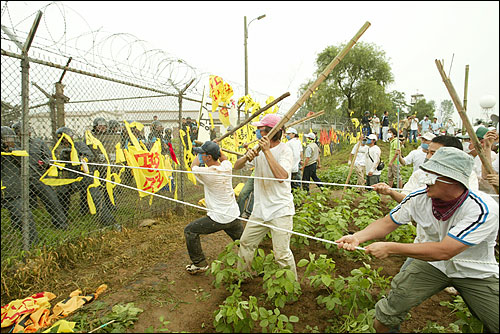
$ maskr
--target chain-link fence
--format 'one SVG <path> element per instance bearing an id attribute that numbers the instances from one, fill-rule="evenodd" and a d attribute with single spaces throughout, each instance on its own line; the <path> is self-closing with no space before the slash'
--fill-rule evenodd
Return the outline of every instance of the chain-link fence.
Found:
<path id="1" fill-rule="evenodd" d="M 104 229 L 117 229 L 143 218 L 158 216 L 175 206 L 169 201 L 156 199 L 152 206 L 149 197 L 140 197 L 140 192 L 132 188 L 145 188 L 132 169 L 121 167 L 130 165 L 122 150 L 134 146 L 134 137 L 145 155 L 136 159 L 140 166 L 158 167 L 158 155 L 152 154 L 155 141 L 159 141 L 163 158 L 173 168 L 182 168 L 182 164 L 173 164 L 174 156 L 181 162 L 183 153 L 179 132 L 183 118 L 197 119 L 199 104 L 191 98 L 186 100 L 182 90 L 175 92 L 162 92 L 155 88 L 65 66 L 68 60 L 61 58 L 53 62 L 32 58 L 26 63 L 22 55 L 2 49 L 1 63 L 2 87 L 2 162 L 1 167 L 2 187 L 1 234 L 2 262 L 9 257 L 19 255 L 21 251 L 45 245 L 52 245 Z M 162 183 L 158 193 L 170 197 L 184 198 L 184 174 L 172 173 Z M 107 185 L 104 179 L 130 187 Z M 58 169 L 51 160 L 66 161 Z M 23 64 L 29 64 L 25 71 L 21 71 Z M 100 180 L 89 176 L 99 176 Z M 22 113 L 25 105 L 27 112 Z M 28 157 L 22 151 L 29 152 Z"/>
<path id="2" fill-rule="evenodd" d="M 184 144 L 197 138 L 196 127 L 203 95 L 199 88 L 208 85 L 209 73 L 200 74 L 183 60 L 174 58 L 162 51 L 145 49 L 142 41 L 128 34 L 116 34 L 100 39 L 98 32 L 85 32 L 76 38 L 69 38 L 55 39 L 50 31 L 44 37 L 36 31 L 41 19 L 46 30 L 49 25 L 38 12 L 20 20 L 28 23 L 30 16 L 35 18 L 32 28 L 24 31 L 14 24 L 9 29 L 2 24 L 1 77 L 2 82 L 1 97 L 2 152 L 1 176 L 2 180 L 1 239 L 2 261 L 42 246 L 70 242 L 75 238 L 99 231 L 132 226 L 142 219 L 157 217 L 174 208 L 183 210 L 183 206 L 164 199 L 155 199 L 141 191 L 154 190 L 155 193 L 193 203 L 199 199 L 200 187 L 192 187 L 187 174 L 160 172 L 148 168 L 184 169 Z M 303 123 L 299 131 L 306 132 L 333 128 L 344 132 L 349 125 L 348 120 L 339 118 L 329 123 L 314 121 Z M 89 50 L 81 50 L 82 43 L 90 34 L 93 39 Z M 213 119 L 216 125 L 209 137 L 218 137 L 221 120 Z M 264 94 L 252 91 L 255 101 L 263 102 L 269 97 Z M 244 86 L 231 82 L 236 98 Z M 279 106 L 286 111 L 288 102 Z M 45 14 L 53 6 L 44 7 Z M 146 167 L 141 170 L 128 167 Z M 103 52 L 111 49 L 110 56 Z M 62 15 L 63 22 L 70 21 Z M 234 183 L 245 181 L 236 179 Z"/>

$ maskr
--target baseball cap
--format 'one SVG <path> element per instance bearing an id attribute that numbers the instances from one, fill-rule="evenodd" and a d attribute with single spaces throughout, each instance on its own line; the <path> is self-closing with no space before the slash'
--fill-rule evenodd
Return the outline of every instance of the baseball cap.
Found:
<path id="1" fill-rule="evenodd" d="M 289 133 L 298 134 L 297 130 L 295 128 L 291 127 L 287 129 L 286 133 L 289 134 Z"/>
<path id="2" fill-rule="evenodd" d="M 315 134 L 311 132 L 311 133 L 304 134 L 304 137 L 312 139 L 315 139 L 316 138 Z"/>
<path id="3" fill-rule="evenodd" d="M 435 135 L 434 134 L 430 132 L 427 132 L 420 136 L 420 137 L 425 139 L 427 140 L 431 140 L 437 136 Z"/>
<path id="4" fill-rule="evenodd" d="M 369 139 L 377 141 L 376 140 L 378 139 L 376 135 L 375 134 L 371 134 L 366 138 Z"/>
<path id="5" fill-rule="evenodd" d="M 480 139 L 483 139 L 485 135 L 488 131 L 488 128 L 484 127 L 485 126 L 481 126 L 477 128 L 475 134 L 476 132 L 476 136 Z"/>
<path id="6" fill-rule="evenodd" d="M 425 171 L 433 172 L 433 173 L 448 177 L 461 183 L 467 188 L 469 188 L 469 180 L 473 165 L 473 159 L 470 155 L 459 149 L 454 147 L 440 147 L 429 160 L 421 165 L 420 168 Z"/>
<path id="7" fill-rule="evenodd" d="M 468 133 L 465 132 L 465 133 L 458 134 L 456 137 L 460 139 L 470 139 L 470 135 L 469 137 Z"/>
<path id="8" fill-rule="evenodd" d="M 281 117 L 275 114 L 268 114 L 264 116 L 260 121 L 251 123 L 251 125 L 258 127 L 263 126 L 267 126 L 272 128 L 281 121 Z"/>
<path id="9" fill-rule="evenodd" d="M 196 153 L 205 153 L 212 156 L 214 159 L 218 159 L 220 156 L 220 149 L 218 144 L 212 141 L 207 141 L 200 147 L 194 147 L 193 150 Z"/>

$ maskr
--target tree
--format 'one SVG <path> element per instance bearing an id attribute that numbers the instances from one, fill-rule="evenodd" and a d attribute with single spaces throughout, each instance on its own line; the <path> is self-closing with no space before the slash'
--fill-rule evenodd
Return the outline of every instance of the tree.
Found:
<path id="1" fill-rule="evenodd" d="M 421 99 L 413 105 L 410 110 L 410 114 L 416 115 L 416 117 L 420 120 L 421 120 L 427 115 L 432 121 L 432 117 L 433 119 L 436 108 L 435 103 L 432 99 L 428 103 L 425 99 Z"/>
<path id="2" fill-rule="evenodd" d="M 443 123 L 449 119 L 447 118 L 451 118 L 452 115 L 455 110 L 453 103 L 451 100 L 443 100 L 440 105 L 440 109 L 439 109 L 441 117 L 441 122 Z"/>
<path id="3" fill-rule="evenodd" d="M 349 117 L 356 117 L 360 119 L 365 110 L 372 111 L 376 110 L 382 112 L 392 108 L 391 98 L 385 92 L 386 86 L 394 81 L 390 66 L 384 52 L 375 45 L 371 43 L 359 42 L 352 48 L 328 76 L 320 86 L 316 95 L 306 101 L 307 108 L 317 110 L 325 109 L 326 113 L 332 115 L 343 115 Z M 345 44 L 334 46 L 328 46 L 318 56 L 316 62 L 316 78 L 343 48 Z M 302 93 L 308 87 L 309 83 L 302 86 Z M 336 105 L 334 111 L 332 105 Z M 349 114 L 354 111 L 353 116 Z"/>

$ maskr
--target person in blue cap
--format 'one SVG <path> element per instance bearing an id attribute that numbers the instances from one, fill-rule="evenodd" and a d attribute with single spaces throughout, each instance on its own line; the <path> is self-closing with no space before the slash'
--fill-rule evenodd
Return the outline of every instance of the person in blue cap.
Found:
<path id="1" fill-rule="evenodd" d="M 224 154 L 222 153 L 218 144 L 212 141 L 207 141 L 199 147 L 194 147 L 193 151 L 198 154 L 192 162 L 191 168 L 194 173 L 196 180 L 204 186 L 205 202 L 208 210 L 207 215 L 188 224 L 184 230 L 184 234 L 189 255 L 192 263 L 186 266 L 187 273 L 194 274 L 204 272 L 209 269 L 208 263 L 201 247 L 200 235 L 205 235 L 214 233 L 223 230 L 233 241 L 239 240 L 243 232 L 243 227 L 239 218 L 240 212 L 232 186 L 232 177 L 227 175 L 232 175 L 232 165 Z M 204 167 L 199 166 L 203 163 Z"/>

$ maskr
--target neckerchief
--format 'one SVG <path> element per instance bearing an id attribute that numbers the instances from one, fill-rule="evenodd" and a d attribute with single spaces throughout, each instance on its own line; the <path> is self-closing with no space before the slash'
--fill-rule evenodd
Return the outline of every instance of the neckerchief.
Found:
<path id="1" fill-rule="evenodd" d="M 469 193 L 468 188 L 458 197 L 450 201 L 443 201 L 439 199 L 432 198 L 432 210 L 433 214 L 436 219 L 445 221 L 449 219 L 465 200 Z"/>

